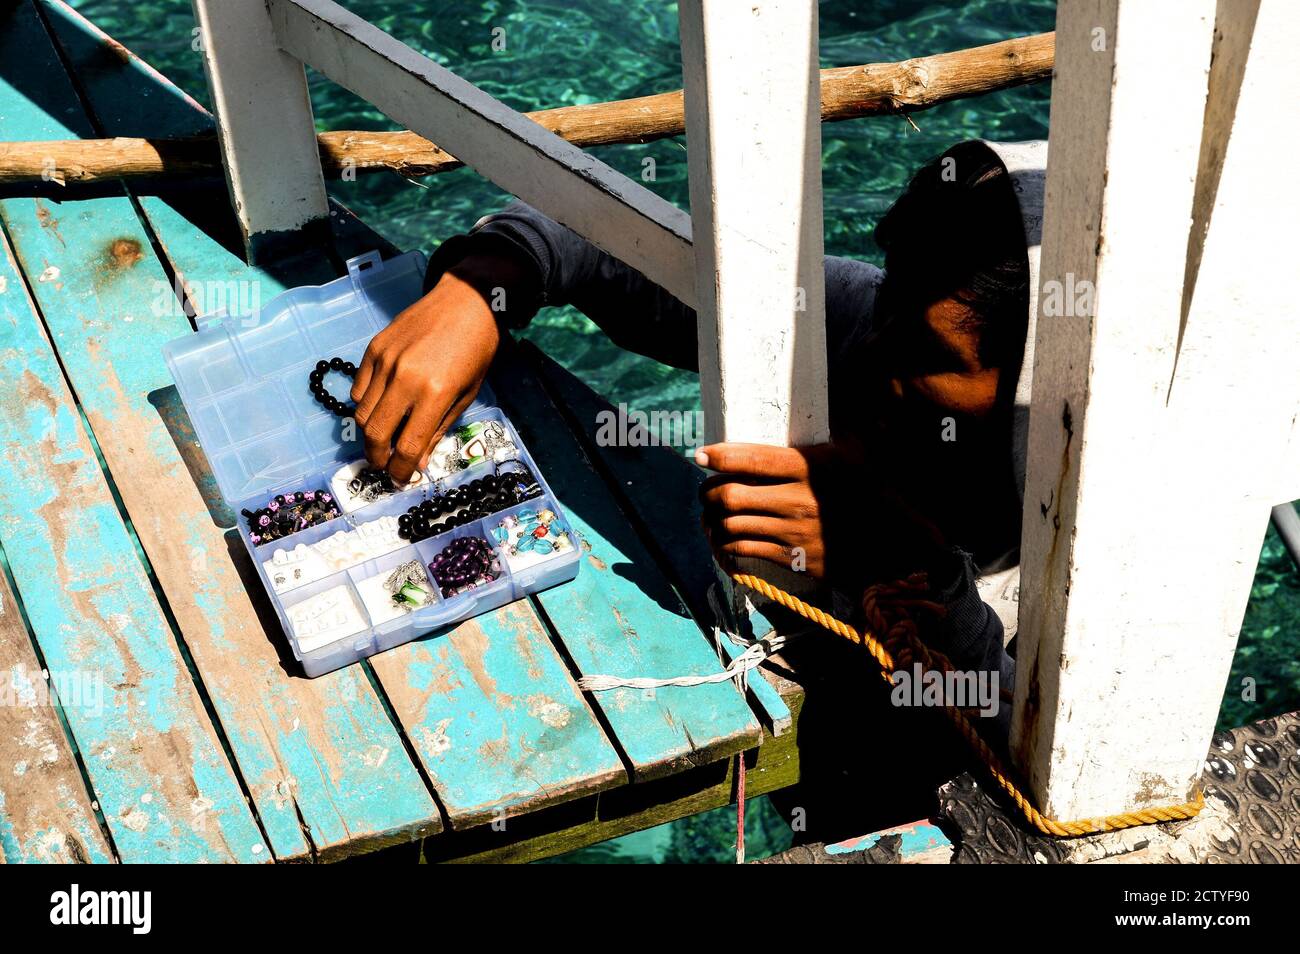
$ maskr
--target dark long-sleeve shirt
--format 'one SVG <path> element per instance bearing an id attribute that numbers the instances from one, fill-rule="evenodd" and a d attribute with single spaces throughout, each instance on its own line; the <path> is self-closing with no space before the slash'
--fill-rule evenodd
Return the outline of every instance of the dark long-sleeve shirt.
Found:
<path id="1" fill-rule="evenodd" d="M 531 207 L 517 202 L 499 213 L 485 217 L 467 234 L 447 239 L 432 256 L 424 284 L 428 291 L 443 273 L 470 254 L 491 252 L 507 255 L 524 266 L 528 286 L 508 301 L 501 320 L 508 326 L 521 330 L 543 305 L 572 305 L 592 319 L 617 345 L 681 369 L 698 370 L 696 312 L 637 271 Z M 1011 672 L 1002 645 L 1003 628 L 996 614 L 979 596 L 970 554 L 954 547 L 931 570 L 931 581 L 948 609 L 945 618 L 925 634 L 928 646 L 946 655 L 958 669 L 1000 672 L 1004 685 Z M 854 369 L 849 358 L 854 344 L 870 331 L 876 295 L 885 274 L 873 264 L 829 256 L 825 260 L 825 289 L 829 382 L 834 395 L 838 380 L 852 380 Z"/>

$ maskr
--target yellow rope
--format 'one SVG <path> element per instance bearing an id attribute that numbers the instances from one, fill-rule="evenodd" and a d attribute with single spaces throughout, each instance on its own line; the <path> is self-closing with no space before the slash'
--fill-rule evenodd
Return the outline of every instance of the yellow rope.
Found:
<path id="1" fill-rule="evenodd" d="M 947 673 L 952 666 L 942 655 L 928 651 L 917 636 L 915 623 L 906 611 L 907 606 L 937 607 L 914 596 L 923 588 L 918 577 L 889 586 L 871 587 L 865 598 L 869 623 L 886 632 L 885 642 L 878 640 L 868 630 L 862 633 L 818 608 L 751 574 L 734 573 L 734 580 L 827 629 L 865 648 L 880 666 L 883 679 L 892 685 L 892 675 L 898 668 L 907 668 L 912 659 L 896 659 L 886 643 L 900 650 L 899 655 L 913 657 L 924 666 Z M 944 705 L 944 711 L 979 757 L 992 777 L 1036 829 L 1047 835 L 1067 837 L 1113 831 L 1145 824 L 1192 818 L 1203 808 L 1204 798 L 1199 788 L 1193 801 L 1182 804 L 1151 808 L 1094 819 L 1062 822 L 1043 816 L 1020 790 L 995 752 L 988 746 L 964 712 L 956 706 Z M 889 624 L 879 606 L 880 601 L 890 602 L 905 610 L 893 624 Z"/>

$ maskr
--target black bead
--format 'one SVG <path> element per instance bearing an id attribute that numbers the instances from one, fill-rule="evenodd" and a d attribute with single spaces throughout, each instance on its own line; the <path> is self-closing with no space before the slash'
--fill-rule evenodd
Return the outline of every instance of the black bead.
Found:
<path id="1" fill-rule="evenodd" d="M 343 365 L 342 359 L 338 357 L 335 357 L 329 360 L 329 367 L 331 370 L 338 371 L 342 369 Z"/>
<path id="2" fill-rule="evenodd" d="M 329 361 L 321 360 L 316 363 L 315 368 L 316 371 L 323 375 L 330 367 Z"/>
<path id="3" fill-rule="evenodd" d="M 345 361 L 341 369 L 345 375 L 352 376 L 356 373 L 357 368 L 353 362 Z"/>

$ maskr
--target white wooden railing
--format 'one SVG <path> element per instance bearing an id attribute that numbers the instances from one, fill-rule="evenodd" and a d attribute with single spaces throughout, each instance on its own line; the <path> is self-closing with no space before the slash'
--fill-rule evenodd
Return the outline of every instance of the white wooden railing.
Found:
<path id="1" fill-rule="evenodd" d="M 1300 8 L 1281 0 L 1132 0 L 1063 0 L 1059 9 L 1040 290 L 1094 283 L 1096 305 L 1084 313 L 1039 318 L 1022 549 L 1023 578 L 1013 748 L 1038 804 L 1049 815 L 1071 819 L 1184 800 L 1198 775 L 1219 706 L 1270 506 L 1300 496 L 1300 322 L 1290 287 L 1300 200 L 1293 163 L 1300 150 L 1300 74 L 1289 61 L 1300 42 Z M 328 213 L 303 65 L 308 64 L 637 269 L 698 310 L 702 400 L 712 438 L 798 445 L 827 439 L 816 0 L 680 0 L 692 217 L 329 0 L 195 0 L 231 195 L 252 257 L 326 223 Z"/>

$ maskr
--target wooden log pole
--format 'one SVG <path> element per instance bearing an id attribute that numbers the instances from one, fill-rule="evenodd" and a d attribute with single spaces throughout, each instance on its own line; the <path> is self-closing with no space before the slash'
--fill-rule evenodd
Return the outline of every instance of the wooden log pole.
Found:
<path id="1" fill-rule="evenodd" d="M 1055 34 L 1047 33 L 1002 41 L 988 45 L 897 62 L 831 68 L 820 71 L 821 115 L 823 122 L 916 112 L 944 102 L 1051 79 Z M 48 182 L 64 184 L 123 178 L 180 178 L 221 174 L 221 158 L 216 138 L 158 139 L 120 137 L 111 139 L 0 143 L 0 185 Z M 531 120 L 580 147 L 649 142 L 682 134 L 685 127 L 683 92 L 679 90 L 630 99 L 544 110 L 525 114 Z M 337 179 L 347 172 L 391 171 L 412 179 L 460 168 L 461 162 L 435 144 L 411 131 L 381 132 L 341 130 L 317 134 L 323 175 Z"/>

